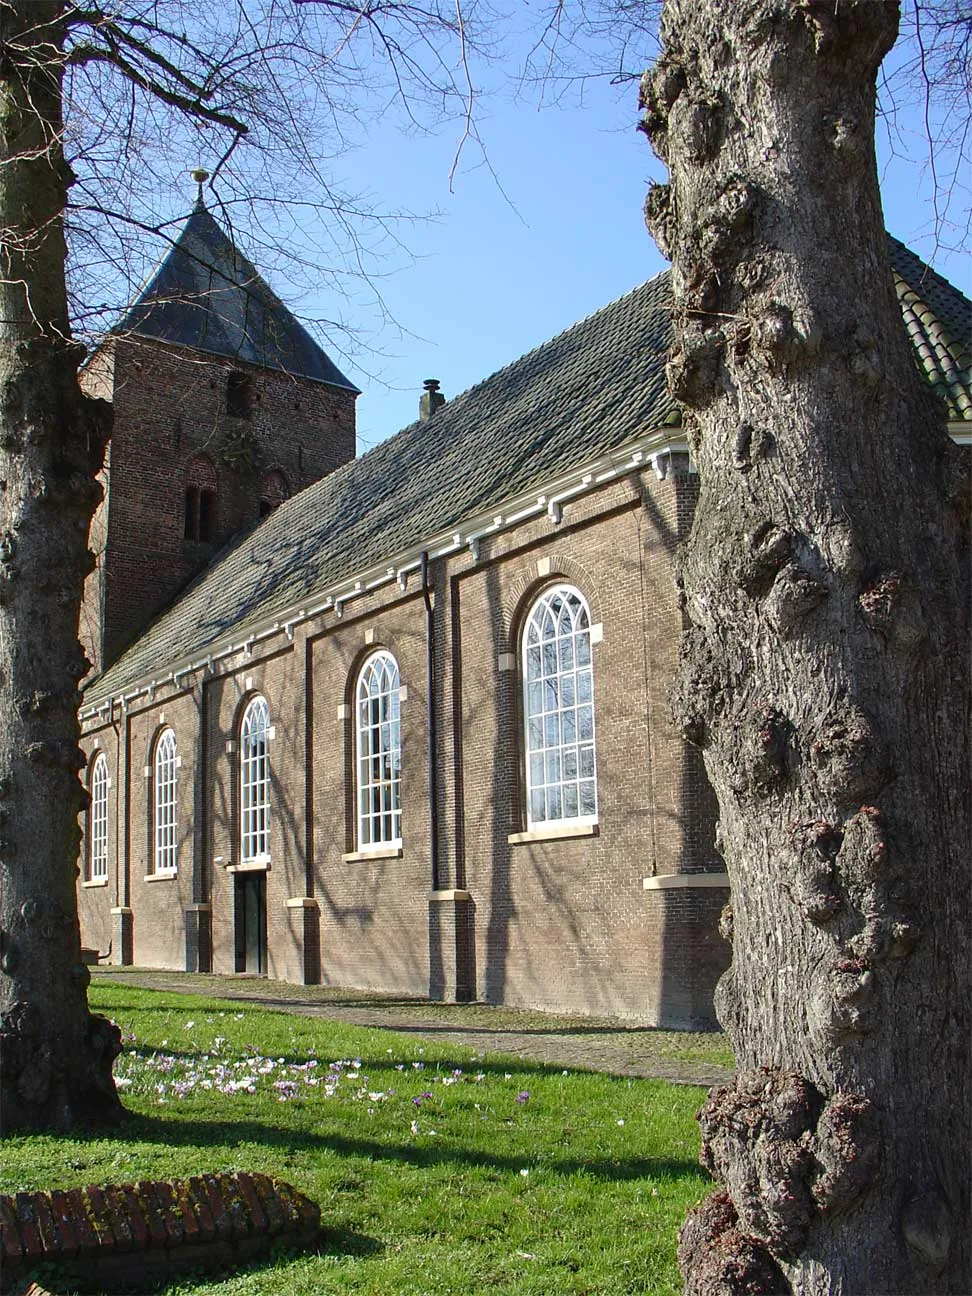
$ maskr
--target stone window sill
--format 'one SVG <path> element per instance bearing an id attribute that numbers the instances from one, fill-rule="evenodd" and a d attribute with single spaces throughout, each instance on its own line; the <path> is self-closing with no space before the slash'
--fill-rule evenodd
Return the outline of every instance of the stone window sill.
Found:
<path id="1" fill-rule="evenodd" d="M 250 872 L 268 872 L 271 868 L 271 860 L 269 856 L 263 856 L 252 860 L 248 860 L 240 863 L 227 865 L 224 870 L 230 874 Z"/>
<path id="2" fill-rule="evenodd" d="M 730 885 L 727 872 L 706 872 L 690 874 L 682 873 L 657 875 L 643 879 L 643 890 L 654 890 L 710 888 L 721 888 L 728 889 Z"/>
<path id="3" fill-rule="evenodd" d="M 402 845 L 384 844 L 375 848 L 349 852 L 342 854 L 342 862 L 364 862 L 372 860 L 399 859 L 403 857 Z"/>
<path id="4" fill-rule="evenodd" d="M 171 881 L 176 879 L 178 875 L 177 870 L 165 870 L 144 875 L 144 881 L 148 883 Z"/>
<path id="5" fill-rule="evenodd" d="M 86 889 L 93 888 L 108 887 L 108 878 L 89 879 L 82 883 L 82 888 Z"/>
<path id="6" fill-rule="evenodd" d="M 596 821 L 588 823 L 554 823 L 529 830 L 509 834 L 507 840 L 509 844 L 514 845 L 548 841 L 595 837 L 599 836 L 599 825 Z"/>

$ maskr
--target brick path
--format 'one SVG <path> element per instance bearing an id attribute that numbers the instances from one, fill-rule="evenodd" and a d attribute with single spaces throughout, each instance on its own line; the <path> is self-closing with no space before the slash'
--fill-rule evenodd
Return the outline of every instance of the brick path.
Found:
<path id="1" fill-rule="evenodd" d="M 93 974 L 99 983 L 114 981 L 149 989 L 196 994 L 256 1004 L 274 1010 L 415 1034 L 426 1039 L 457 1044 L 483 1054 L 497 1053 L 544 1064 L 605 1072 L 618 1076 L 662 1079 L 673 1083 L 706 1086 L 726 1083 L 732 1074 L 730 1068 L 705 1061 L 688 1061 L 665 1054 L 674 1047 L 711 1047 L 712 1036 L 657 1031 L 609 1019 L 573 1018 L 471 1005 L 456 1005 L 290 984 L 255 978 L 104 968 Z"/>

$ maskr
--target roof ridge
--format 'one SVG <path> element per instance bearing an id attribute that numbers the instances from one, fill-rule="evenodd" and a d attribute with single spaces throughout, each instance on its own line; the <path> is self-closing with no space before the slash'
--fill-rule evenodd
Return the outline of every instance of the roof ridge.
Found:
<path id="1" fill-rule="evenodd" d="M 927 282 L 929 278 L 935 281 L 935 287 L 960 298 L 966 307 L 972 312 L 972 300 L 960 289 L 905 243 L 887 230 L 886 237 L 893 245 L 921 268 L 919 283 Z"/>
<path id="2" fill-rule="evenodd" d="M 670 267 L 665 267 L 654 275 L 634 286 L 623 294 L 580 318 L 557 333 L 501 367 L 449 399 L 446 404 L 453 406 L 514 369 L 518 369 L 531 359 L 552 347 L 568 335 L 581 328 L 606 312 L 615 310 L 628 300 L 670 274 Z M 357 461 L 361 461 L 414 427 L 424 425 L 420 417 L 407 424 L 364 453 Z"/>
<path id="3" fill-rule="evenodd" d="M 185 220 L 178 235 L 111 329 L 109 336 L 138 336 L 178 345 L 356 391 L 360 390 L 344 376 L 306 327 L 271 286 L 251 260 L 205 205 L 196 205 Z"/>
<path id="4" fill-rule="evenodd" d="M 425 539 L 547 483 L 563 471 L 612 453 L 632 439 L 664 426 L 675 406 L 665 387 L 665 360 L 672 332 L 667 268 L 507 364 L 443 405 L 429 421 L 417 420 L 301 492 L 233 544 L 92 684 L 86 698 L 97 701 L 222 642 L 242 628 L 258 624 L 327 588 L 415 547 Z M 947 371 L 944 343 L 925 321 L 915 320 L 910 343 L 929 382 L 943 384 L 950 417 L 962 419 L 967 379 L 957 383 Z M 929 319 L 954 332 L 969 303 L 945 281 L 917 303 Z M 893 241 L 890 245 L 896 277 L 907 290 L 898 295 L 899 309 L 910 315 L 913 292 L 904 275 L 916 280 L 920 259 L 906 260 Z"/>

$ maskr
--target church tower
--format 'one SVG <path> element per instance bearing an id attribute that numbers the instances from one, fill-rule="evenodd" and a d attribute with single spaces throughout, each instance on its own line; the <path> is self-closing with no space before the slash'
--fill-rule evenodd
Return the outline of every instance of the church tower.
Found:
<path id="1" fill-rule="evenodd" d="M 113 403 L 114 425 L 102 477 L 105 494 L 92 522 L 89 542 L 97 563 L 87 582 L 81 618 L 81 641 L 96 671 L 102 671 L 190 581 L 228 540 L 289 497 L 355 456 L 355 388 L 280 301 L 207 210 L 200 197 L 177 240 L 137 299 L 89 361 L 82 378 L 86 390 Z"/>

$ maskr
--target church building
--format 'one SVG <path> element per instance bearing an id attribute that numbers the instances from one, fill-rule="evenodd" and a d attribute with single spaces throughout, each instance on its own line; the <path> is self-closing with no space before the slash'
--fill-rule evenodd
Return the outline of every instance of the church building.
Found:
<path id="1" fill-rule="evenodd" d="M 711 1027 L 713 988 L 729 957 L 717 929 L 729 882 L 714 845 L 716 809 L 698 754 L 668 724 L 668 696 L 683 620 L 672 578 L 672 556 L 690 529 L 698 483 L 664 371 L 671 330 L 667 271 L 451 400 L 428 379 L 416 422 L 359 459 L 354 458 L 354 387 L 290 314 L 200 203 L 153 279 L 87 366 L 85 384 L 114 404 L 114 431 L 91 541 L 98 562 L 86 588 L 81 635 L 95 668 L 81 706 L 89 803 L 78 885 L 83 944 L 125 965 L 270 976 L 288 981 L 602 1015 L 679 1028 Z M 946 403 L 953 437 L 972 444 L 971 303 L 897 241 L 889 238 L 896 288 L 918 363 Z"/>

